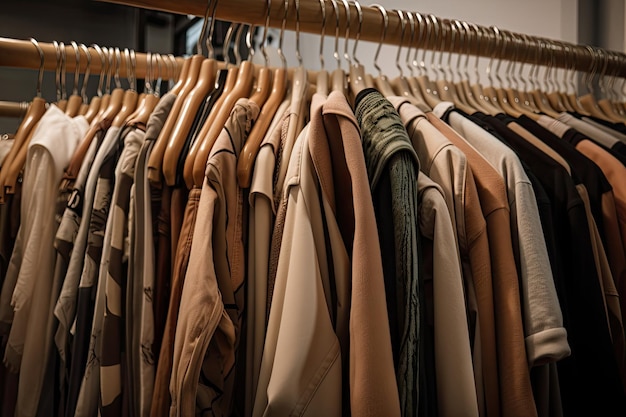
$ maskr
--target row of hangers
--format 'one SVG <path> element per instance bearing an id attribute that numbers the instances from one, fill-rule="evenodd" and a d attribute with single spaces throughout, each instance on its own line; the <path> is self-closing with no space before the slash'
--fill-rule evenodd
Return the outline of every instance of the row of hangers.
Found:
<path id="1" fill-rule="evenodd" d="M 345 32 L 343 57 L 349 66 L 347 71 L 342 70 L 339 43 L 341 25 L 340 8 L 336 0 L 330 0 L 335 18 L 335 46 L 333 55 L 338 67 L 330 73 L 325 69 L 323 55 L 327 16 L 326 0 L 319 0 L 322 23 L 320 34 L 320 71 L 312 74 L 304 68 L 299 46 L 300 0 L 295 0 L 297 67 L 289 71 L 283 49 L 283 38 L 289 10 L 289 0 L 285 0 L 278 50 L 282 65 L 274 68 L 269 65 L 266 49 L 272 2 L 268 0 L 261 49 L 266 62 L 264 66 L 253 66 L 251 40 L 252 26 L 248 25 L 246 41 L 251 56 L 244 61 L 235 49 L 235 62 L 230 62 L 229 53 L 225 53 L 225 62 L 217 62 L 212 46 L 217 0 L 209 0 L 202 30 L 197 42 L 197 53 L 184 60 L 177 83 L 170 89 L 176 96 L 172 109 L 160 133 L 148 162 L 148 178 L 155 184 L 165 183 L 170 186 L 184 182 L 187 187 L 201 187 L 209 154 L 237 100 L 246 97 L 262 109 L 240 154 L 237 173 L 241 187 L 249 187 L 255 158 L 275 113 L 283 100 L 289 100 L 294 117 L 290 120 L 282 158 L 287 161 L 295 140 L 305 123 L 306 106 L 312 92 L 326 94 L 330 91 L 340 91 L 352 100 L 363 88 L 376 87 L 384 96 L 403 95 L 426 112 L 445 99 L 468 113 L 480 111 L 490 114 L 507 113 L 513 116 L 526 115 L 536 119 L 541 112 L 555 117 L 562 111 L 572 111 L 616 122 L 626 121 L 626 110 L 622 91 L 616 90 L 618 73 L 608 69 L 620 67 L 612 64 L 623 58 L 614 53 L 587 46 L 592 65 L 584 76 L 589 93 L 579 98 L 575 93 L 576 61 L 579 53 L 565 44 L 501 30 L 495 27 L 486 28 L 458 20 L 440 19 L 432 15 L 395 10 L 401 24 L 401 35 L 396 57 L 396 66 L 401 74 L 392 80 L 385 75 L 378 64 L 378 58 L 389 27 L 389 14 L 383 6 L 373 5 L 381 14 L 380 40 L 374 58 L 374 66 L 379 74 L 375 77 L 368 74 L 356 54 L 363 23 L 363 12 L 358 1 L 342 0 Z M 107 106 L 100 106 L 87 135 L 68 168 L 68 175 L 75 175 L 98 128 L 96 121 L 112 120 L 112 125 L 120 127 L 126 123 L 144 124 L 158 101 L 158 94 L 146 94 L 139 100 L 130 76 L 130 90 L 114 89 Z M 474 65 L 476 80 L 472 83 L 469 71 L 470 55 L 485 45 L 489 48 L 490 61 L 487 69 L 489 84 L 483 87 L 479 81 L 477 52 Z M 350 57 L 348 49 L 352 6 L 356 10 L 359 23 Z M 236 49 L 246 25 L 231 24 L 224 44 L 228 48 L 234 33 Z M 553 45 L 558 45 L 567 64 L 558 78 L 553 49 Z M 66 112 L 70 107 L 70 99 L 76 96 L 80 113 L 86 104 L 85 96 L 77 93 L 75 76 L 75 93 L 67 101 Z M 11 188 L 11 181 L 7 181 L 3 166 L 0 176 L 1 192 Z M 604 99 L 595 101 L 593 88 L 597 77 Z M 503 79 L 500 75 L 502 59 L 507 53 L 510 58 Z M 452 53 L 448 53 L 447 64 L 443 65 L 444 52 L 456 50 L 457 64 L 451 65 Z M 425 65 L 425 49 L 433 49 L 430 66 Z M 540 78 L 540 66 L 532 62 L 546 62 L 546 55 L 549 63 Z M 209 23 L 206 58 L 201 49 Z M 279 182 L 286 175 L 287 164 L 280 164 Z M 108 57 L 110 71 L 113 54 L 103 52 L 100 58 Z M 406 58 L 404 64 L 399 60 L 406 42 Z M 127 59 L 132 63 L 132 52 L 124 52 Z M 527 75 L 523 75 L 525 65 L 530 65 Z M 28 114 L 20 128 L 28 121 Z M 62 93 L 58 102 L 63 104 Z M 116 62 L 120 62 L 118 49 Z"/>
<path id="2" fill-rule="evenodd" d="M 101 62 L 101 68 L 96 95 L 90 99 L 87 95 L 87 83 L 89 79 L 92 58 L 90 49 L 86 46 L 72 41 L 71 45 L 75 53 L 75 65 L 73 89 L 68 98 L 66 91 L 66 49 L 64 44 L 53 41 L 57 60 L 55 79 L 57 97 L 54 103 L 57 107 L 70 117 L 83 115 L 90 124 L 90 128 L 85 139 L 73 157 L 67 172 L 68 176 L 75 178 L 85 154 L 97 132 L 99 123 L 105 120 L 111 121 L 112 125 L 120 127 L 126 123 L 144 125 L 158 102 L 161 88 L 162 76 L 166 76 L 170 81 L 175 78 L 178 70 L 178 63 L 172 55 L 148 54 L 148 64 L 146 73 L 144 91 L 140 96 L 137 92 L 137 79 L 134 73 L 136 58 L 134 50 L 124 49 L 124 60 L 127 70 L 128 89 L 123 89 L 120 77 L 120 69 L 123 62 L 120 48 L 102 48 L 97 44 L 90 45 L 97 53 Z M 31 42 L 36 48 L 40 58 L 40 64 L 37 81 L 36 95 L 29 105 L 27 111 L 14 136 L 14 142 L 0 170 L 0 204 L 4 202 L 6 194 L 13 194 L 21 171 L 25 164 L 28 147 L 36 126 L 50 104 L 43 98 L 41 92 L 45 63 L 45 54 L 37 41 L 31 38 Z M 79 82 L 83 63 L 81 50 L 86 58 L 82 87 Z M 112 81 L 115 87 L 111 92 Z"/>
<path id="3" fill-rule="evenodd" d="M 527 56 L 529 50 L 548 55 L 549 62 L 553 62 L 551 46 L 556 42 L 500 30 L 496 27 L 485 28 L 457 20 L 442 20 L 432 15 L 396 10 L 401 26 L 401 34 L 396 59 L 399 76 L 390 81 L 378 65 L 378 58 L 388 30 L 389 16 L 384 6 L 372 5 L 380 11 L 382 21 L 380 39 L 374 58 L 374 66 L 378 71 L 376 78 L 368 74 L 356 55 L 364 15 L 359 2 L 342 0 L 345 18 L 343 23 L 337 0 L 330 0 L 335 15 L 335 46 L 333 55 L 338 67 L 330 73 L 324 67 L 323 51 L 327 17 L 326 0 L 319 0 L 322 25 L 320 32 L 320 69 L 312 78 L 303 66 L 299 45 L 299 1 L 295 0 L 295 26 L 297 67 L 288 72 L 282 44 L 286 21 L 290 7 L 289 0 L 285 0 L 278 50 L 283 65 L 270 70 L 265 51 L 272 1 L 268 0 L 262 46 L 266 64 L 256 72 L 249 59 L 216 71 L 217 65 L 209 49 L 209 57 L 205 59 L 200 50 L 183 65 L 183 84 L 170 115 L 158 139 L 148 165 L 150 180 L 156 183 L 164 182 L 171 187 L 181 176 L 188 188 L 201 186 L 209 153 L 237 100 L 247 96 L 261 108 L 261 114 L 252 129 L 239 158 L 237 176 L 241 187 L 249 187 L 256 155 L 278 106 L 286 98 L 291 101 L 292 110 L 297 116 L 290 121 L 282 157 L 288 159 L 297 135 L 304 125 L 306 102 L 312 90 L 326 95 L 330 90 L 343 92 L 351 101 L 365 87 L 375 87 L 385 96 L 402 95 L 427 112 L 442 101 L 451 101 L 459 108 L 469 113 L 479 111 L 489 114 L 506 113 L 516 117 L 523 114 L 536 119 L 541 113 L 556 117 L 564 110 L 594 116 L 615 122 L 626 122 L 626 108 L 614 88 L 617 72 L 607 73 L 610 62 L 621 59 L 617 54 L 587 47 L 593 65 L 585 75 L 585 83 L 590 92 L 582 97 L 577 96 L 574 82 L 577 53 L 564 43 L 560 44 L 569 63 L 562 78 L 568 80 L 568 84 L 558 85 L 557 69 L 548 64 L 541 82 L 540 66 L 532 63 L 546 61 L 544 56 Z M 490 38 L 489 84 L 483 87 L 478 80 L 471 82 L 468 70 L 468 61 L 473 48 L 480 48 L 485 38 Z M 194 134 L 189 133 L 204 97 L 221 93 L 220 97 L 203 117 L 202 128 Z M 352 7 L 357 12 L 359 24 L 351 56 L 348 51 Z M 342 27 L 346 29 L 343 56 L 348 65 L 347 72 L 342 69 L 338 43 Z M 448 65 L 442 66 L 444 51 L 457 50 L 457 75 L 451 68 L 452 53 L 448 54 Z M 504 83 L 500 73 L 502 60 L 497 58 L 512 50 L 512 58 L 508 64 Z M 213 25 L 217 3 L 209 1 L 205 19 Z M 596 75 L 605 98 L 597 102 L 594 96 L 593 86 Z M 431 77 L 425 61 L 425 49 L 434 49 L 430 70 L 436 74 Z M 406 66 L 412 76 L 406 76 L 400 57 L 406 42 Z M 524 62 L 530 62 L 529 76 L 522 76 Z M 282 165 L 278 181 L 285 176 L 286 164 Z M 458 64 L 465 54 L 465 66 Z M 423 54 L 420 61 L 417 57 L 419 50 Z M 474 65 L 477 73 L 478 54 Z M 417 49 L 416 45 L 429 47 Z M 439 63 L 434 61 L 439 53 Z"/>

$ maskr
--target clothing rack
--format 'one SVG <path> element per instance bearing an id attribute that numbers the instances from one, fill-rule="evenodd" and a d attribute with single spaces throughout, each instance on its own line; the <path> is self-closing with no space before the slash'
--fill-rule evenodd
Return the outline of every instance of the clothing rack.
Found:
<path id="1" fill-rule="evenodd" d="M 29 69 L 40 69 L 41 59 L 38 50 L 32 42 L 25 40 L 19 40 L 0 37 L 0 66 Z M 44 55 L 44 69 L 54 71 L 57 67 L 57 53 L 53 43 L 37 42 Z M 144 79 L 148 68 L 147 61 L 148 54 L 137 52 L 134 73 L 137 79 Z M 67 74 L 73 73 L 76 67 L 76 55 L 74 49 L 71 45 L 65 45 L 65 69 Z M 96 48 L 88 47 L 91 56 L 90 69 L 91 76 L 100 74 L 102 67 L 102 62 Z M 160 75 L 162 79 L 176 78 L 175 71 L 167 71 L 166 64 L 162 62 L 160 66 L 161 70 L 156 69 L 155 73 Z M 123 51 L 121 51 L 121 59 L 119 65 L 119 74 L 122 78 L 127 76 L 127 66 Z M 87 57 L 84 51 L 79 48 L 80 58 L 80 71 L 85 73 L 87 62 Z M 180 66 L 184 59 L 179 57 L 175 59 Z M 156 61 L 152 67 L 157 66 Z"/>
<path id="2" fill-rule="evenodd" d="M 474 31 L 474 42 L 462 42 L 449 40 L 452 30 L 446 30 L 446 41 L 443 43 L 439 35 L 417 38 L 420 31 L 420 23 L 416 18 L 414 46 L 425 49 L 477 55 L 578 70 L 595 74 L 601 73 L 626 77 L 626 54 L 604 50 L 599 48 L 531 36 L 472 24 L 468 24 Z M 326 1 L 326 22 L 323 26 L 320 2 L 316 0 L 298 0 L 298 14 L 294 2 L 290 0 L 285 23 L 286 29 L 295 30 L 297 20 L 301 32 L 321 34 L 322 30 L 328 35 L 334 35 L 336 20 L 333 15 L 334 11 L 330 1 Z M 263 0 L 223 0 L 217 2 L 215 17 L 221 20 L 245 23 L 261 26 L 265 25 L 268 1 Z M 351 5 L 349 38 L 381 43 L 383 18 L 378 8 L 362 5 L 362 24 L 352 1 Z M 207 11 L 207 0 L 98 0 L 107 2 L 166 12 L 204 16 Z M 382 43 L 407 46 L 410 38 L 410 30 L 405 29 L 403 38 L 401 21 L 397 13 L 388 9 L 388 27 Z M 274 0 L 271 4 L 269 26 L 281 28 L 285 14 L 284 1 Z M 338 2 L 338 12 L 340 19 L 340 33 L 345 34 L 345 10 L 342 2 Z M 450 20 L 436 18 L 440 25 L 450 26 Z M 434 33 L 442 33 L 441 29 Z M 428 15 L 422 15 L 424 20 Z"/>

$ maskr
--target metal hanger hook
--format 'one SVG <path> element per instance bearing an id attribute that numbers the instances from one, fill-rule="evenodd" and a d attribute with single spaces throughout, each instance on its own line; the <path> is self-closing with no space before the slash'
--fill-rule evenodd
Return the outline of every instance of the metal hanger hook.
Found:
<path id="1" fill-rule="evenodd" d="M 325 65 L 323 52 L 324 46 L 324 39 L 326 27 L 326 13 L 325 0 L 319 0 L 320 4 L 321 11 L 322 17 L 322 24 L 320 36 L 319 54 L 321 69 L 324 70 Z"/>
<path id="2" fill-rule="evenodd" d="M 243 24 L 243 23 L 239 25 L 239 26 L 236 33 L 234 43 L 233 50 L 235 58 L 236 64 L 240 66 L 242 59 L 240 52 L 240 47 L 241 37 L 243 32 L 247 26 L 247 24 Z"/>
<path id="3" fill-rule="evenodd" d="M 58 101 L 62 100 L 61 83 L 61 54 L 58 42 L 55 40 L 53 40 L 53 45 L 55 49 L 56 55 L 55 81 L 57 102 Z"/>
<path id="4" fill-rule="evenodd" d="M 414 45 L 415 27 L 415 22 L 413 14 L 409 11 L 405 11 L 407 18 L 409 22 L 410 30 L 410 36 L 406 54 L 405 58 L 405 62 L 406 68 L 410 71 L 413 76 L 414 73 L 414 69 L 411 65 L 410 58 L 410 54 L 411 50 Z"/>
<path id="5" fill-rule="evenodd" d="M 80 61 L 81 63 L 80 55 L 80 51 L 78 47 L 78 45 L 75 41 L 71 41 L 71 45 L 74 50 L 75 54 L 75 68 L 74 77 L 73 90 L 72 94 L 74 95 L 78 95 L 79 90 L 78 86 L 80 73 Z"/>
<path id="6" fill-rule="evenodd" d="M 102 97 L 103 92 L 102 90 L 107 63 L 105 54 L 102 50 L 99 45 L 95 44 L 90 45 L 95 49 L 99 56 L 101 61 L 101 67 L 99 80 L 98 84 L 97 93 L 98 97 Z"/>
<path id="7" fill-rule="evenodd" d="M 401 35 L 399 44 L 398 49 L 396 55 L 396 66 L 398 69 L 401 77 L 404 77 L 402 67 L 400 64 L 400 58 L 401 52 L 403 45 L 406 26 L 406 18 L 402 10 L 398 9 L 397 8 L 396 12 L 399 18 L 401 26 Z"/>
<path id="8" fill-rule="evenodd" d="M 226 68 L 230 65 L 230 56 L 231 42 L 233 34 L 237 29 L 239 27 L 239 23 L 232 22 L 229 26 L 225 36 L 223 47 L 223 55 Z"/>
<path id="9" fill-rule="evenodd" d="M 215 55 L 213 45 L 213 39 L 215 24 L 215 19 L 216 11 L 218 4 L 218 0 L 215 0 L 211 14 L 211 19 L 209 24 L 208 35 L 205 42 L 207 47 L 208 55 L 207 55 L 209 59 L 213 59 Z M 205 21 L 206 23 L 206 18 Z"/>
<path id="10" fill-rule="evenodd" d="M 336 0 L 331 0 L 331 3 L 333 7 L 336 20 L 335 35 L 335 40 L 334 51 L 333 55 L 335 59 L 337 62 L 337 68 L 341 68 L 341 58 L 338 50 L 339 34 L 340 20 L 338 10 L 338 6 Z"/>
<path id="11" fill-rule="evenodd" d="M 352 56 L 357 65 L 361 65 L 361 63 L 358 59 L 356 55 L 357 47 L 358 41 L 359 43 L 362 28 L 363 18 L 363 14 L 361 6 L 359 2 L 360 1 L 354 0 L 353 3 L 357 11 L 359 25 L 353 46 Z"/>
<path id="12" fill-rule="evenodd" d="M 263 37 L 261 43 L 261 51 L 264 58 L 265 66 L 268 67 L 267 41 L 267 37 L 269 28 L 270 17 L 271 5 L 272 0 L 267 0 L 267 9 L 265 23 L 263 33 Z"/>
<path id="13" fill-rule="evenodd" d="M 296 36 L 295 42 L 296 40 L 296 56 L 300 67 L 304 66 L 303 65 L 303 60 L 300 51 L 300 0 L 295 0 L 296 20 L 296 28 L 295 32 Z"/>
<path id="14" fill-rule="evenodd" d="M 121 88 L 120 74 L 121 60 L 121 52 L 119 48 L 115 46 L 114 50 L 115 58 L 115 71 L 114 80 L 117 88 Z"/>
<path id="15" fill-rule="evenodd" d="M 62 98 L 63 100 L 67 99 L 66 84 L 66 78 L 67 74 L 66 71 L 66 53 L 65 44 L 62 42 L 60 42 L 59 47 L 61 54 L 61 88 Z"/>
<path id="16" fill-rule="evenodd" d="M 278 52 L 282 62 L 284 68 L 287 69 L 287 63 L 283 48 L 284 35 L 287 19 L 289 7 L 289 0 L 284 0 L 284 12 L 279 39 L 279 43 Z"/>
<path id="17" fill-rule="evenodd" d="M 38 75 L 36 91 L 37 97 L 42 97 L 41 89 L 42 87 L 44 72 L 45 57 L 44 53 L 42 49 L 39 45 L 36 39 L 30 37 L 30 40 L 36 48 L 40 58 L 40 65 Z"/>
<path id="18" fill-rule="evenodd" d="M 344 47 L 344 52 L 343 54 L 346 61 L 347 61 L 348 67 L 351 65 L 351 59 L 348 53 L 349 38 L 351 21 L 350 14 L 350 7 L 347 0 L 342 0 L 345 9 L 346 19 L 346 27 Z"/>
<path id="19" fill-rule="evenodd" d="M 84 52 L 86 56 L 87 60 L 87 65 L 83 79 L 81 90 L 81 96 L 84 103 L 88 103 L 88 97 L 86 91 L 90 75 L 91 58 L 91 54 L 89 50 L 86 45 L 81 43 L 79 46 Z"/>
<path id="20" fill-rule="evenodd" d="M 382 16 L 383 20 L 383 28 L 381 32 L 380 42 L 379 43 L 375 55 L 374 62 L 374 66 L 378 72 L 380 77 L 382 74 L 382 70 L 378 64 L 378 58 L 383 44 L 385 40 L 388 27 L 389 23 L 389 20 L 387 12 L 384 7 L 378 4 L 376 4 L 371 7 L 376 7 L 380 12 Z"/>
<path id="21" fill-rule="evenodd" d="M 202 48 L 202 41 L 205 37 L 207 28 L 209 21 L 209 14 L 211 10 L 211 6 L 213 2 L 212 0 L 209 0 L 207 6 L 202 26 L 196 45 L 197 54 L 200 55 L 204 54 L 203 53 Z"/>

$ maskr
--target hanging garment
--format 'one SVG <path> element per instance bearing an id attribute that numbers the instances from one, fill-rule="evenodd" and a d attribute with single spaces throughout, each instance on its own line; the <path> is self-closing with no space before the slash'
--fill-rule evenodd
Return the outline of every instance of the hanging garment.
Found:
<path id="1" fill-rule="evenodd" d="M 622 390 L 606 321 L 603 299 L 595 266 L 584 205 L 569 174 L 556 162 L 510 130 L 498 119 L 478 113 L 472 119 L 497 131 L 536 174 L 550 197 L 553 211 L 552 225 L 557 243 L 557 262 L 562 263 L 563 280 L 554 282 L 561 307 L 572 355 L 558 362 L 558 368 L 564 416 L 600 412 L 607 415 L 618 415 L 622 406 Z"/>
<path id="2" fill-rule="evenodd" d="M 234 384 L 236 375 L 235 360 L 241 335 L 241 319 L 243 314 L 245 287 L 244 283 L 245 267 L 243 236 L 243 194 L 236 182 L 236 158 L 260 109 L 255 103 L 243 99 L 238 101 L 212 150 L 207 163 L 206 174 L 198 207 L 199 216 L 196 221 L 189 259 L 189 264 L 182 294 L 174 347 L 174 355 L 170 388 L 172 399 L 170 415 L 192 415 L 197 407 L 203 409 L 211 407 L 216 415 L 229 415 L 234 406 Z M 207 368 L 202 369 L 205 356 L 209 359 L 206 363 Z M 207 253 L 213 253 L 214 257 L 206 257 Z"/>
<path id="3" fill-rule="evenodd" d="M 417 220 L 417 173 L 419 169 L 419 162 L 399 116 L 391 104 L 375 89 L 364 89 L 355 99 L 355 114 L 360 125 L 363 148 L 377 221 L 383 264 L 390 330 L 400 397 L 402 415 L 412 415 L 417 412 L 420 393 L 419 386 L 419 359 L 420 333 L 424 332 L 423 304 L 425 300 L 423 277 L 420 285 L 419 244 Z"/>
<path id="4" fill-rule="evenodd" d="M 549 259 L 543 235 L 536 233 L 541 227 L 535 195 L 531 184 L 518 158 L 512 150 L 464 116 L 460 111 L 448 111 L 447 120 L 453 128 L 463 136 L 477 151 L 481 153 L 502 176 L 506 181 L 509 204 L 513 247 L 520 278 L 520 286 L 522 295 L 527 357 L 530 367 L 560 360 L 570 355 L 570 348 L 567 342 L 567 333 L 563 325 L 563 319 L 556 292 Z"/>
<path id="5" fill-rule="evenodd" d="M 127 300 L 133 298 L 133 293 L 127 280 L 129 251 L 129 225 L 130 196 L 135 170 L 135 164 L 139 150 L 144 140 L 144 134 L 135 127 L 126 126 L 123 136 L 123 143 L 114 174 L 114 186 L 111 198 L 111 206 L 109 220 L 111 232 L 110 249 L 102 262 L 106 274 L 98 278 L 105 280 L 106 308 L 103 320 L 102 338 L 106 344 L 106 348 L 102 350 L 102 360 L 100 364 L 100 379 L 102 410 L 101 415 L 105 416 L 109 415 L 120 416 L 125 407 L 124 413 L 142 413 L 136 400 L 141 398 L 141 390 L 135 391 L 134 385 L 141 380 L 131 375 L 131 370 L 139 367 L 138 361 L 143 361 L 143 354 L 152 355 L 150 350 L 142 351 L 138 346 L 132 346 L 133 326 L 136 316 L 126 307 L 134 305 Z M 153 375 L 147 375 L 148 387 L 143 388 L 152 392 Z M 140 289 L 143 294 L 143 285 Z M 138 396 L 132 396 L 136 392 Z"/>
<path id="6" fill-rule="evenodd" d="M 10 371 L 20 373 L 16 411 L 18 415 L 32 416 L 36 415 L 47 366 L 48 351 L 52 345 L 52 335 L 48 330 L 55 257 L 53 244 L 57 223 L 55 219 L 56 195 L 63 171 L 75 149 L 87 130 L 88 125 L 84 117 L 70 118 L 53 105 L 45 113 L 37 127 L 29 144 L 27 162 L 24 172 L 21 221 L 23 221 L 3 288 L 2 300 L 6 299 L 5 291 L 11 292 L 12 322 L 7 344 L 4 360 Z M 14 282 L 14 289 L 6 285 Z"/>
<path id="7" fill-rule="evenodd" d="M 290 116 L 287 112 L 289 108 L 289 99 L 279 106 L 260 148 L 256 159 L 250 187 L 248 200 L 249 206 L 248 229 L 247 289 L 246 326 L 247 330 L 246 341 L 247 354 L 246 359 L 246 384 L 245 415 L 251 415 L 259 376 L 267 326 L 269 318 L 267 313 L 269 259 L 270 248 L 276 212 L 275 202 L 279 201 L 282 190 L 282 185 L 278 185 L 275 178 L 277 163 L 280 163 L 281 138 L 282 128 Z"/>
<path id="8" fill-rule="evenodd" d="M 155 221 L 158 205 L 154 203 L 153 193 L 148 180 L 148 161 L 155 142 L 158 137 L 176 98 L 174 94 L 168 93 L 162 97 L 152 113 L 146 125 L 144 141 L 137 158 L 135 170 L 134 195 L 135 209 L 134 214 L 135 223 L 134 227 L 135 242 L 129 263 L 134 265 L 128 278 L 134 283 L 134 288 L 142 288 L 141 291 L 133 291 L 133 312 L 141 318 L 137 321 L 140 326 L 134 326 L 132 339 L 133 351 L 137 354 L 141 352 L 141 361 L 138 367 L 139 383 L 135 385 L 135 390 L 140 390 L 140 415 L 145 416 L 148 410 L 152 413 L 159 389 L 159 381 L 165 382 L 165 391 L 169 399 L 169 372 L 164 381 L 159 378 L 159 371 L 155 360 L 160 357 L 156 351 L 155 341 L 157 332 L 154 312 L 156 300 L 156 275 L 155 236 L 156 232 Z M 148 391 L 149 384 L 153 384 L 153 392 Z M 151 375 L 155 375 L 153 382 L 148 379 Z M 148 355 L 143 352 L 152 352 L 152 358 Z M 170 411 L 168 402 L 166 412 Z M 171 364 L 171 354 L 168 357 Z M 161 366 L 160 359 L 157 365 Z"/>
<path id="9" fill-rule="evenodd" d="M 413 145 L 421 162 L 420 166 L 423 172 L 440 186 L 444 194 L 455 232 L 455 238 L 458 242 L 468 307 L 469 339 L 472 347 L 474 370 L 480 415 L 500 415 L 500 401 L 498 377 L 492 275 L 486 224 L 482 212 L 473 174 L 464 154 L 430 123 L 423 112 L 402 98 L 391 97 L 390 101 L 394 104 L 406 126 Z"/>
<path id="10" fill-rule="evenodd" d="M 494 305 L 500 378 L 500 391 L 503 415 L 533 416 L 537 414 L 531 387 L 524 338 L 518 275 L 516 269 L 512 245 L 509 208 L 504 180 L 486 160 L 452 129 L 442 121 L 433 112 L 426 114 L 430 122 L 464 152 L 475 175 L 476 184 L 487 226 L 492 265 L 494 289 Z M 447 104 L 443 103 L 442 109 L 447 108 Z"/>

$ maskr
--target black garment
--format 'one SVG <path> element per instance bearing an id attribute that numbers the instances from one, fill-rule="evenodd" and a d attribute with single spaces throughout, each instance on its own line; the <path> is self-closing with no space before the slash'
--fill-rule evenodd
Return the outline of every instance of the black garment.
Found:
<path id="1" fill-rule="evenodd" d="M 575 149 L 574 145 L 563 139 L 555 135 L 528 117 L 523 115 L 516 121 L 524 128 L 548 145 L 566 160 L 572 169 L 572 177 L 575 183 L 583 183 L 588 192 L 591 210 L 604 246 L 606 247 L 607 243 L 606 239 L 602 209 L 602 195 L 608 193 L 612 193 L 612 187 L 599 167 L 590 159 Z M 569 129 L 574 132 L 567 134 L 573 134 L 577 133 L 574 129 Z"/>
<path id="2" fill-rule="evenodd" d="M 592 142 L 608 152 L 616 158 L 626 166 L 626 144 L 619 142 L 615 144 L 612 148 L 608 149 L 600 144 Z M 588 137 L 574 129 L 569 129 L 562 138 L 570 143 L 575 147 L 577 144 L 583 140 L 590 140 Z"/>
<path id="3" fill-rule="evenodd" d="M 576 117 L 583 120 L 586 118 L 590 119 L 597 123 L 614 130 L 619 133 L 626 134 L 626 124 L 622 123 L 615 123 L 593 116 L 583 116 L 577 113 L 569 113 Z"/>
<path id="4" fill-rule="evenodd" d="M 568 172 L 560 165 L 510 129 L 498 118 L 476 113 L 473 118 L 482 126 L 498 132 L 508 145 L 515 149 L 540 181 L 550 199 L 552 206 L 552 227 L 556 241 L 557 261 L 564 272 L 563 280 L 555 278 L 555 284 L 564 319 L 572 355 L 558 363 L 558 368 L 564 416 L 624 416 L 626 412 L 624 392 L 614 354 L 605 313 L 603 298 L 595 266 L 585 210 L 583 203 Z"/>

